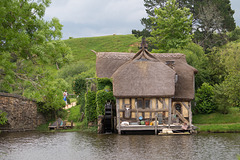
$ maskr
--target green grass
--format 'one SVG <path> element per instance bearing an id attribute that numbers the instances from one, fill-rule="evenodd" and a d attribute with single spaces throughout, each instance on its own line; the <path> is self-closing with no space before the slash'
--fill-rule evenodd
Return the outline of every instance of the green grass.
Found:
<path id="1" fill-rule="evenodd" d="M 228 114 L 215 113 L 209 114 L 202 114 L 194 115 L 193 118 L 193 123 L 196 124 L 219 124 L 236 123 L 240 123 L 240 113 L 239 108 L 230 108 L 230 113 Z"/>
<path id="2" fill-rule="evenodd" d="M 74 125 L 75 123 L 75 127 L 71 129 L 67 129 L 53 130 L 48 130 L 48 128 L 49 122 L 45 124 L 41 125 L 37 127 L 37 131 L 44 132 L 86 132 L 97 133 L 97 126 L 89 127 L 87 126 L 87 122 L 85 118 L 82 122 L 75 122 Z"/>
<path id="3" fill-rule="evenodd" d="M 234 132 L 240 132 L 240 113 L 239 108 L 230 108 L 230 110 L 229 114 L 214 113 L 210 114 L 202 114 L 194 115 L 193 118 L 193 124 L 199 128 L 197 130 L 200 132 L 212 132 L 216 133 L 221 132 L 221 133 Z"/>
<path id="4" fill-rule="evenodd" d="M 78 122 L 81 117 L 80 108 L 80 106 L 78 105 L 75 106 L 69 109 L 70 112 L 68 117 L 68 121 Z"/>
<path id="5" fill-rule="evenodd" d="M 196 124 L 194 125 L 198 127 L 197 131 L 198 130 L 200 132 L 205 132 L 220 133 L 231 133 L 238 132 L 239 134 L 240 130 L 240 123 L 237 123 L 233 124 L 208 124 L 204 125 Z"/>
<path id="6" fill-rule="evenodd" d="M 49 123 L 53 123 L 55 121 L 50 121 L 45 124 L 41 124 L 43 125 L 38 126 L 36 130 L 41 132 L 45 132 L 50 131 L 48 129 Z"/>
<path id="7" fill-rule="evenodd" d="M 70 102 L 73 103 L 73 102 L 77 102 L 77 99 L 75 98 L 70 98 Z"/>
<path id="8" fill-rule="evenodd" d="M 95 50 L 97 52 L 131 52 L 136 53 L 141 40 L 133 36 L 135 35 L 113 35 L 109 36 L 94 37 L 82 38 L 76 38 L 65 40 L 63 41 L 71 48 L 73 55 L 75 63 L 77 61 L 83 61 L 87 63 L 91 63 L 95 64 L 96 56 L 91 50 Z"/>

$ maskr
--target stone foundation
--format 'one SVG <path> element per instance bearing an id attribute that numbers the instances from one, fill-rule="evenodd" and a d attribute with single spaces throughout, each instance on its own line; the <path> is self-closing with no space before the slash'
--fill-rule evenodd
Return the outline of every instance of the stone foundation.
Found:
<path id="1" fill-rule="evenodd" d="M 46 123 L 46 120 L 42 114 L 37 112 L 37 105 L 35 101 L 32 101 L 24 97 L 17 95 L 10 94 L 6 93 L 0 93 L 0 110 L 7 113 L 7 115 L 8 121 L 6 125 L 2 126 L 0 126 L 0 130 L 3 131 L 18 131 L 35 130 L 37 126 Z"/>

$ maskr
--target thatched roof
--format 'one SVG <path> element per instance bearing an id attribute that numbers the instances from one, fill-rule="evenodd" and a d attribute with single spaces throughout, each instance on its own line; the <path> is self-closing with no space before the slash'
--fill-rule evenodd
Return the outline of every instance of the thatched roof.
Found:
<path id="1" fill-rule="evenodd" d="M 106 78 L 111 78 L 111 77 L 116 70 L 122 65 L 131 59 L 135 54 L 133 53 L 128 53 L 110 52 L 97 52 L 96 55 L 97 55 L 96 62 L 96 69 L 97 77 L 101 78 L 108 77 Z"/>
<path id="2" fill-rule="evenodd" d="M 148 88 L 153 91 L 146 93 L 146 96 L 164 96 L 163 93 L 167 96 L 170 96 L 171 94 L 164 91 L 158 92 L 162 89 L 156 89 L 157 85 L 159 88 L 160 86 L 164 87 L 160 82 L 161 76 L 170 76 L 165 74 L 166 66 L 172 70 L 169 66 L 165 65 L 167 61 L 172 61 L 174 62 L 173 66 L 173 70 L 178 74 L 178 80 L 176 84 L 171 86 L 176 87 L 174 97 L 176 99 L 194 99 L 194 74 L 197 73 L 197 70 L 191 66 L 187 64 L 186 59 L 184 54 L 178 53 L 153 53 L 151 54 L 148 52 L 147 56 L 150 61 L 146 61 L 136 62 L 136 57 L 140 55 L 141 50 L 136 54 L 132 53 L 106 52 L 97 52 L 96 67 L 97 77 L 104 78 L 102 77 L 115 78 L 114 83 L 119 85 L 117 87 L 125 84 L 124 83 L 132 84 L 130 88 L 137 84 L 133 82 L 137 81 L 135 80 L 142 78 L 142 83 L 150 81 L 146 79 L 152 79 L 153 84 L 145 84 L 146 87 L 140 88 L 138 89 L 139 91 Z M 136 72 L 141 66 L 146 66 L 145 70 L 149 72 L 146 74 L 146 78 L 140 76 L 144 74 L 137 75 L 130 72 Z M 114 96 L 123 96 L 121 89 L 119 91 L 115 91 L 119 89 L 114 88 Z M 134 96 L 140 96 L 136 93 L 132 93 L 133 91 L 123 95 Z M 155 63 L 154 57 L 159 61 Z M 118 84 L 122 80 L 124 82 Z M 167 82 L 166 81 L 166 85 L 169 86 Z M 160 79 L 157 81 L 158 77 Z M 139 85 L 141 81 L 139 80 Z M 151 55 L 149 58 L 149 54 Z M 118 80 L 116 79 L 118 76 Z"/>
<path id="3" fill-rule="evenodd" d="M 113 92 L 114 96 L 119 97 L 170 97 L 174 96 L 175 90 L 175 76 L 176 72 L 153 56 L 147 51 L 143 49 L 134 56 L 133 59 L 120 66 L 112 76 L 113 80 Z"/>

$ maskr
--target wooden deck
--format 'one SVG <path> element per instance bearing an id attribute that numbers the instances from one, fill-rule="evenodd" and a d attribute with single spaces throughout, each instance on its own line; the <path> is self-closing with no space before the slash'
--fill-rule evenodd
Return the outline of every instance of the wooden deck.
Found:
<path id="1" fill-rule="evenodd" d="M 191 133 L 189 132 L 183 132 L 181 133 L 174 133 L 170 134 L 162 133 L 158 133 L 159 136 L 164 136 L 177 135 L 191 135 Z"/>
<path id="2" fill-rule="evenodd" d="M 121 133 L 123 131 L 155 131 L 156 136 L 157 134 L 158 133 L 162 131 L 162 129 L 166 128 L 170 128 L 171 129 L 175 132 L 180 132 L 182 131 L 189 132 L 191 131 L 190 128 L 186 130 L 183 130 L 181 125 L 173 125 L 173 124 L 169 126 L 167 125 L 159 125 L 155 126 L 145 125 L 120 125 L 120 129 Z M 118 126 L 117 128 L 119 128 Z"/>

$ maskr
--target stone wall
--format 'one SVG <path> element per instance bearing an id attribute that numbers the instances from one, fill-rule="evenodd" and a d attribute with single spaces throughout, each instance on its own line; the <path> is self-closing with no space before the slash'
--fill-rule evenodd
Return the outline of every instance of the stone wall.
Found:
<path id="1" fill-rule="evenodd" d="M 5 126 L 0 126 L 0 130 L 3 131 L 18 131 L 35 130 L 37 126 L 38 126 L 47 122 L 42 114 L 37 112 L 37 105 L 35 101 L 32 101 L 24 97 L 17 95 L 10 94 L 6 93 L 0 93 L 0 110 L 1 110 L 7 113 L 8 122 Z"/>

